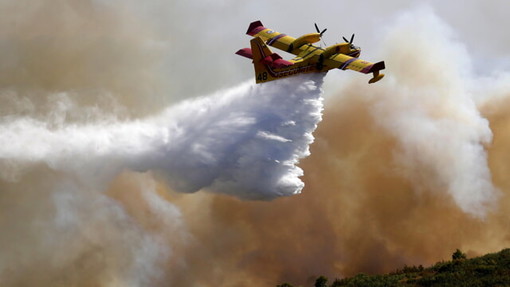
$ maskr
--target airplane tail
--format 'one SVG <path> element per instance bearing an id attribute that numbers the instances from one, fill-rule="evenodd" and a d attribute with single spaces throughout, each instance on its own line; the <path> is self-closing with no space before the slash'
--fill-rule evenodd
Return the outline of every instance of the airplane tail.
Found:
<path id="1" fill-rule="evenodd" d="M 238 51 L 235 53 L 242 56 L 253 60 L 255 72 L 256 83 L 261 83 L 274 80 L 282 73 L 282 69 L 289 67 L 293 65 L 293 63 L 285 60 L 277 54 L 272 52 L 269 48 L 263 41 L 260 37 L 254 37 L 250 42 L 252 48 L 245 48 Z M 273 70 L 276 69 L 277 71 Z"/>
<path id="2" fill-rule="evenodd" d="M 272 74 L 268 66 L 264 61 L 269 56 L 273 54 L 272 52 L 262 40 L 261 38 L 255 37 L 250 41 L 252 54 L 255 73 L 256 83 L 260 83 L 273 80 L 271 74 Z"/>

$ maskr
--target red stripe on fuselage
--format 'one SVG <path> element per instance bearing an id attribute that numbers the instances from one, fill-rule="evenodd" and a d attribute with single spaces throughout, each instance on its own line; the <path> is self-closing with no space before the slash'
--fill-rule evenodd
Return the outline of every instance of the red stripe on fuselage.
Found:
<path id="1" fill-rule="evenodd" d="M 273 78 L 280 78 L 284 77 L 312 71 L 316 69 L 315 65 L 313 64 L 309 64 L 311 65 L 297 67 L 282 71 L 277 72 L 273 70 L 271 66 L 266 64 L 264 64 L 267 70 Z M 262 58 L 266 57 L 266 56 L 262 48 L 258 42 L 257 46 L 262 56 Z"/>
<path id="2" fill-rule="evenodd" d="M 248 34 L 249 35 L 253 36 L 266 29 L 264 26 L 259 26 L 251 30 Z"/>

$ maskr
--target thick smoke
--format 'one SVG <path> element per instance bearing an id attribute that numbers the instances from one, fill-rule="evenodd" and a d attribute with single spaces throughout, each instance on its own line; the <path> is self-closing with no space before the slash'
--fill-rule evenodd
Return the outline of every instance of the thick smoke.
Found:
<path id="1" fill-rule="evenodd" d="M 7 243 L 3 246 L 15 253 L 5 252 L 4 259 L 18 271 L 29 259 L 28 270 L 36 269 L 42 273 L 29 278 L 14 274 L 8 277 L 6 284 L 27 284 L 34 282 L 51 285 L 57 282 L 71 283 L 96 270 L 97 263 L 103 269 L 93 282 L 109 285 L 102 276 L 114 279 L 113 285 L 132 286 L 150 285 L 164 277 L 158 263 L 178 261 L 182 258 L 169 255 L 179 238 L 188 236 L 180 220 L 180 211 L 156 194 L 150 178 L 142 179 L 135 193 L 141 202 L 130 208 L 132 202 L 117 192 L 102 193 L 123 170 L 152 171 L 161 176 L 176 191 L 193 192 L 203 189 L 247 199 L 267 199 L 299 193 L 303 187 L 302 170 L 296 166 L 298 160 L 309 154 L 308 146 L 313 140 L 312 134 L 321 118 L 322 109 L 321 86 L 323 74 L 291 78 L 261 86 L 250 83 L 211 96 L 185 102 L 167 109 L 157 116 L 137 121 L 122 121 L 114 120 L 80 124 L 44 122 L 27 116 L 7 116 L 0 127 L 0 157 L 2 165 L 2 178 L 6 185 L 3 195 L 9 199 L 17 188 L 25 196 L 46 196 L 39 204 L 50 209 L 41 214 L 37 211 L 28 212 L 44 223 L 28 230 L 33 249 L 43 252 L 26 259 L 15 258 L 16 251 L 30 257 L 29 249 L 23 252 Z M 140 223 L 130 223 L 130 211 L 136 218 L 140 208 L 147 210 L 145 216 L 158 216 L 156 231 L 139 216 Z M 33 179 L 30 184 L 51 183 L 37 191 L 31 191 L 34 187 L 25 186 L 32 170 L 43 175 L 39 180 Z M 86 264 L 78 275 L 62 275 L 54 271 L 69 268 L 69 264 Z M 31 261 L 54 260 L 48 267 L 41 269 Z M 110 224 L 125 226 L 104 232 Z M 36 231 L 49 235 L 34 238 Z M 10 269 L 5 266 L 1 269 L 5 275 Z M 104 252 L 110 257 L 103 261 Z"/>
<path id="2" fill-rule="evenodd" d="M 322 274 L 333 277 L 353 275 L 359 272 L 374 273 L 388 272 L 405 265 L 426 265 L 448 258 L 457 247 L 474 256 L 508 247 L 510 235 L 506 230 L 508 216 L 504 213 L 508 205 L 508 135 L 508 89 L 506 73 L 490 76 L 475 73 L 467 49 L 455 37 L 454 32 L 429 9 L 420 8 L 406 13 L 387 29 L 384 49 L 381 56 L 387 63 L 387 77 L 377 85 L 369 86 L 357 79 L 347 82 L 335 97 L 326 101 L 324 119 L 315 134 L 316 140 L 311 149 L 311 156 L 302 162 L 306 187 L 300 196 L 280 199 L 272 203 L 244 202 L 222 196 L 176 200 L 199 242 L 207 242 L 195 250 L 200 259 L 190 255 L 189 277 L 175 283 L 180 285 L 192 283 L 228 286 L 268 286 L 286 281 L 307 286 L 313 285 L 313 277 Z M 216 270 L 231 270 L 227 277 Z M 208 261 L 214 261 L 215 269 L 208 269 Z M 197 205 L 208 208 L 202 211 Z"/>
<path id="3" fill-rule="evenodd" d="M 378 123 L 394 135 L 399 144 L 395 152 L 396 167 L 413 182 L 415 190 L 427 189 L 449 193 L 463 211 L 483 218 L 497 200 L 499 193 L 492 183 L 485 146 L 491 143 L 492 135 L 488 121 L 480 114 L 473 97 L 472 86 L 478 79 L 473 73 L 469 55 L 465 47 L 454 40 L 450 28 L 443 23 L 428 9 L 422 8 L 409 15 L 402 16 L 389 33 L 386 40 L 388 49 L 385 53 L 385 59 L 394 66 L 388 80 L 381 85 L 385 90 L 372 99 L 374 116 Z M 434 50 L 440 50 L 440 53 L 429 53 Z M 399 43 L 391 47 L 391 43 Z M 415 68 L 418 63 L 420 68 Z"/>
<path id="4" fill-rule="evenodd" d="M 429 264 L 448 257 L 458 247 L 471 256 L 508 247 L 509 165 L 510 123 L 508 73 L 482 74 L 469 59 L 479 62 L 440 18 L 429 9 L 411 9 L 385 29 L 376 29 L 384 41 L 374 40 L 364 51 L 383 45 L 378 58 L 373 52 L 364 53 L 366 60 L 384 59 L 387 63 L 386 79 L 368 87 L 364 75 L 337 71 L 329 75 L 344 84 L 327 99 L 323 121 L 315 132 L 310 156 L 300 162 L 305 186 L 302 194 L 269 201 L 244 201 L 233 197 L 265 199 L 298 193 L 303 187 L 296 161 L 308 154 L 311 133 L 320 119 L 322 76 L 296 78 L 263 86 L 245 83 L 210 96 L 167 107 L 167 103 L 189 96 L 182 91 L 202 91 L 218 79 L 209 75 L 215 71 L 230 79 L 240 71 L 227 66 L 220 48 L 226 38 L 209 36 L 212 32 L 239 39 L 237 26 L 231 31 L 209 10 L 225 13 L 229 8 L 225 1 L 219 8 L 209 3 L 203 17 L 186 15 L 201 7 L 155 1 L 153 10 L 132 1 L 1 1 L 0 77 L 0 286 L 271 286 L 284 281 L 311 287 L 314 276 L 342 277 L 360 272 L 378 273 L 413 264 Z M 243 25 L 261 15 L 242 16 L 231 13 Z M 267 5 L 250 4 L 249 9 L 267 11 Z M 194 22 L 172 24 L 171 19 L 182 20 L 187 17 Z M 172 39 L 165 39 L 158 33 L 168 29 Z M 239 60 L 243 70 L 249 70 L 249 63 Z M 357 18 L 345 23 L 360 27 Z M 182 194 L 200 189 L 215 191 Z"/>
<path id="5" fill-rule="evenodd" d="M 47 286 L 64 285 L 87 286 L 167 286 L 169 280 L 179 278 L 173 272 L 185 272 L 188 261 L 184 252 L 193 239 L 181 217 L 181 212 L 171 201 L 162 183 L 182 192 L 192 192 L 201 189 L 230 194 L 247 199 L 267 199 L 299 193 L 303 187 L 301 169 L 295 166 L 299 159 L 309 154 L 308 146 L 313 140 L 312 133 L 321 117 L 322 108 L 321 89 L 323 75 L 314 75 L 258 86 L 250 83 L 166 108 L 161 108 L 161 95 L 169 90 L 162 79 L 164 74 L 155 59 L 161 60 L 161 47 L 155 42 L 133 7 L 114 7 L 102 2 L 74 1 L 42 1 L 23 11 L 21 1 L 17 4 L 2 3 L 5 13 L 1 47 L 4 54 L 0 67 L 1 81 L 0 100 L 0 219 L 1 235 L 0 284 L 10 286 Z"/>
<path id="6" fill-rule="evenodd" d="M 54 286 L 59 284 L 66 285 L 112 285 L 139 286 L 148 285 L 160 276 L 159 265 L 169 259 L 172 248 L 160 238 L 160 232 L 146 232 L 146 228 L 126 213 L 125 208 L 111 197 L 76 176 L 55 170 L 42 163 L 26 166 L 16 180 L 0 181 L 0 202 L 2 234 L 0 238 L 2 254 L 0 262 L 1 284 L 7 286 Z M 178 216 L 180 212 L 171 204 L 159 197 L 156 204 L 153 199 L 156 196 L 149 180 L 133 178 L 132 182 L 141 182 L 122 191 L 132 195 L 130 189 L 141 193 L 141 197 L 149 207 L 160 230 L 170 231 L 177 230 L 170 246 L 177 247 L 180 235 L 186 233 Z"/>

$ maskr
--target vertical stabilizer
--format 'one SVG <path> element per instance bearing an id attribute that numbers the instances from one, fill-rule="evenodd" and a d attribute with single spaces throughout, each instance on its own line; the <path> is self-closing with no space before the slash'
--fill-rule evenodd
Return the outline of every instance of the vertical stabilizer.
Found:
<path id="1" fill-rule="evenodd" d="M 250 41 L 254 67 L 255 73 L 256 83 L 260 83 L 268 81 L 273 80 L 271 74 L 263 60 L 268 56 L 272 55 L 272 52 L 262 40 L 261 38 L 255 37 Z"/>

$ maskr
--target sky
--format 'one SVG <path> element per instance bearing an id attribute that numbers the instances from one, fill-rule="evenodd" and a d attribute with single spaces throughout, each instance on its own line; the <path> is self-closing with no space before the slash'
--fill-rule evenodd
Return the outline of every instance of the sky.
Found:
<path id="1" fill-rule="evenodd" d="M 510 240 L 507 209 L 510 205 L 509 154 L 507 148 L 510 143 L 509 35 L 505 32 L 507 1 L 318 1 L 311 3 L 295 1 L 164 1 L 40 0 L 0 1 L 0 192 L 0 286 L 272 286 L 285 282 L 310 287 L 317 275 L 340 278 L 361 273 L 377 274 L 412 265 L 429 265 L 449 258 L 458 247 L 470 257 L 507 248 Z M 323 41 L 331 45 L 355 33 L 355 44 L 362 48 L 361 58 L 373 62 L 386 61 L 385 79 L 369 86 L 367 75 L 346 71 L 332 71 L 327 74 L 301 77 L 255 86 L 251 62 L 233 53 L 249 45 L 248 24 L 258 19 L 267 27 L 296 37 L 314 31 L 314 23 L 327 30 Z"/>

